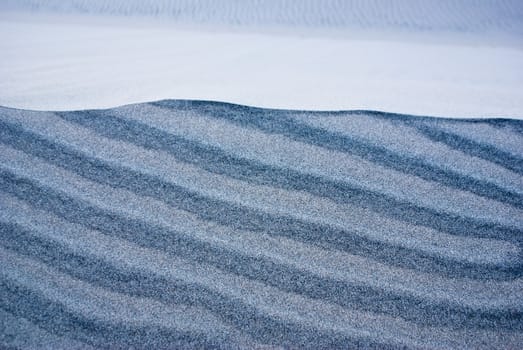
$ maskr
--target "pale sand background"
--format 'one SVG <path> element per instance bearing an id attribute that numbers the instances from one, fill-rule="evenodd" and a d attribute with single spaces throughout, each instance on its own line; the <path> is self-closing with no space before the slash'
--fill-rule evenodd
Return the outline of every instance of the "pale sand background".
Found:
<path id="1" fill-rule="evenodd" d="M 265 107 L 314 110 L 366 109 L 425 115 L 464 117 L 502 116 L 507 117 L 523 117 L 523 4 L 518 1 L 313 1 L 112 1 L 3 1 L 0 6 L 0 105 L 41 110 L 62 110 L 112 107 L 124 104 L 170 98 L 217 100 Z"/>

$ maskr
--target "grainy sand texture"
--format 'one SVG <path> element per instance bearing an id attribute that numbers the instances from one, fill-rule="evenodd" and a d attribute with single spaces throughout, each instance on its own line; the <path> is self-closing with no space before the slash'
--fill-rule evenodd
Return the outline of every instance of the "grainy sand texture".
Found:
<path id="1" fill-rule="evenodd" d="M 0 108 L 0 294 L 1 344 L 18 348 L 256 348 L 261 346 L 299 348 L 520 348 L 523 344 L 522 252 L 523 214 L 523 121 L 505 119 L 457 120 L 358 111 L 318 112 L 264 109 L 206 101 L 166 100 L 111 109 L 64 112 L 41 112 Z"/>

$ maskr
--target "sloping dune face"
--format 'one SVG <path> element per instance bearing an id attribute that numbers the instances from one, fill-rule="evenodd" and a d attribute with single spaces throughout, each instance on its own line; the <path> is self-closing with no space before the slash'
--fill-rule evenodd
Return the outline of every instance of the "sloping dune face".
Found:
<path id="1" fill-rule="evenodd" d="M 465 120 L 441 119 L 360 111 L 334 113 L 263 109 L 216 102 L 166 100 L 111 109 L 64 112 L 41 112 L 0 108 L 0 345 L 18 348 L 255 348 L 259 347 L 320 348 L 364 348 L 513 349 L 523 347 L 523 157 L 523 121 L 503 119 Z"/>

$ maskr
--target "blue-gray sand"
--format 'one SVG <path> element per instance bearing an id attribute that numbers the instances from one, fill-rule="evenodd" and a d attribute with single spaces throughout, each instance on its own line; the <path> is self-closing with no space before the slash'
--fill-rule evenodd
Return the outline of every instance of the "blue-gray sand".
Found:
<path id="1" fill-rule="evenodd" d="M 523 120 L 430 118 L 370 111 L 323 112 L 264 109 L 210 101 L 164 100 L 109 109 L 46 113 L 0 107 L 0 347 L 11 349 L 182 349 L 203 348 L 229 349 L 276 348 L 346 349 L 361 348 L 523 349 Z"/>

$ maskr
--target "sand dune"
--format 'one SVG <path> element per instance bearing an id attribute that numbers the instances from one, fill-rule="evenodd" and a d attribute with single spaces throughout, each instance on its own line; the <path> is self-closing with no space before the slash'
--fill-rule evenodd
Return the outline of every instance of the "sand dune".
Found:
<path id="1" fill-rule="evenodd" d="M 202 349 L 305 348 L 318 349 L 512 349 L 523 348 L 523 2 L 515 0 L 300 0 L 0 0 L 0 313 L 0 348 L 29 349 Z"/>
<path id="2" fill-rule="evenodd" d="M 111 109 L 68 112 L 39 112 L 0 108 L 0 285 L 1 325 L 1 345 L 28 348 L 44 344 L 57 348 L 191 347 L 248 348 L 263 346 L 358 348 L 517 348 L 523 346 L 522 299 L 523 162 L 522 121 L 504 119 L 466 120 L 428 118 L 360 111 L 334 113 L 264 109 L 206 101 L 166 100 Z M 440 159 L 445 153 L 452 159 L 450 168 Z M 385 137 L 375 139 L 375 131 L 386 128 Z M 404 146 L 409 143 L 424 150 L 422 154 Z M 472 171 L 477 166 L 485 172 Z"/>

